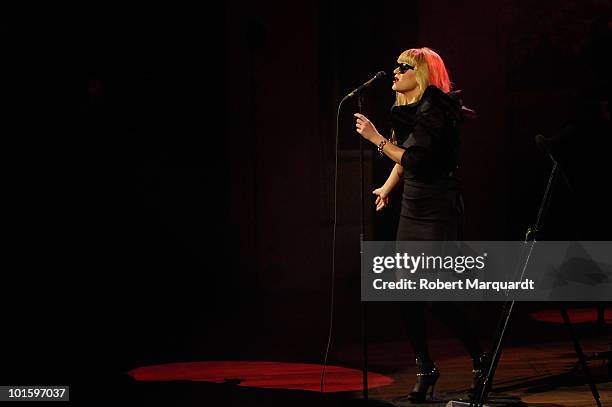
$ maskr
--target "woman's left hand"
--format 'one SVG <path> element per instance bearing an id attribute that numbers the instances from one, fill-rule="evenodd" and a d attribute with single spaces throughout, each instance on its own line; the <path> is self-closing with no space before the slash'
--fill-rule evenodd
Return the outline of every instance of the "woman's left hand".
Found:
<path id="1" fill-rule="evenodd" d="M 373 123 L 365 116 L 359 113 L 355 113 L 354 115 L 357 119 L 356 120 L 356 131 L 366 139 L 366 140 L 371 141 L 379 134 Z"/>

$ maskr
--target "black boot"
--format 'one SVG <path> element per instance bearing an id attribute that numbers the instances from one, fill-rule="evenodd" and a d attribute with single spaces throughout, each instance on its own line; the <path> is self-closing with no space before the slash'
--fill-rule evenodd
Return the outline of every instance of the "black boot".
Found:
<path id="1" fill-rule="evenodd" d="M 423 403 L 426 399 L 426 394 L 431 386 L 430 394 L 430 398 L 433 398 L 434 388 L 439 377 L 440 373 L 436 365 L 431 361 L 422 361 L 418 359 L 416 360 L 417 366 L 417 375 L 416 382 L 413 389 L 408 396 L 409 400 L 414 403 Z"/>
<path id="2" fill-rule="evenodd" d="M 473 359 L 473 366 L 472 375 L 473 373 L 471 388 L 472 391 L 476 389 L 478 383 L 484 379 L 487 373 L 487 370 L 490 364 L 490 356 L 487 352 L 483 352 L 475 359 Z"/>

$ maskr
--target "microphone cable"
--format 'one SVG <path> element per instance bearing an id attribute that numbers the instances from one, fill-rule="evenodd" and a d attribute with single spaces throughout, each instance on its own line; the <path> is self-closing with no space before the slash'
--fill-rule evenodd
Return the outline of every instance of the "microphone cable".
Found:
<path id="1" fill-rule="evenodd" d="M 330 348 L 333 329 L 334 302 L 335 276 L 335 263 L 336 241 L 337 211 L 338 172 L 339 139 L 339 118 L 342 105 L 350 96 L 345 96 L 340 102 L 337 109 L 335 133 L 335 154 L 334 177 L 334 210 L 332 232 L 332 258 L 331 281 L 330 308 L 329 330 L 327 342 L 322 365 L 320 384 L 320 392 L 324 393 L 324 382 L 326 369 Z"/>

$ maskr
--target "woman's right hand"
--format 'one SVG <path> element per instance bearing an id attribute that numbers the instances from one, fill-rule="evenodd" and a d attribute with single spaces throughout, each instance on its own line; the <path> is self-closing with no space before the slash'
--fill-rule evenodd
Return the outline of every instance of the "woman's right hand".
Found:
<path id="1" fill-rule="evenodd" d="M 376 211 L 379 211 L 383 209 L 388 206 L 388 200 L 389 202 L 388 193 L 383 187 L 373 190 L 373 194 L 377 195 L 377 197 L 375 203 L 376 207 Z"/>

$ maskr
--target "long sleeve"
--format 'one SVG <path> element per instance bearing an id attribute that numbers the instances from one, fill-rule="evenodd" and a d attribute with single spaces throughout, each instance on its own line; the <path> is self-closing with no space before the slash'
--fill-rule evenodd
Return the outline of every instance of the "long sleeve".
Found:
<path id="1" fill-rule="evenodd" d="M 402 138 L 398 138 L 399 146 L 405 149 L 400 162 L 405 171 L 405 176 L 410 179 L 417 179 L 428 181 L 447 176 L 455 168 L 458 161 L 458 149 L 459 145 L 458 126 L 462 119 L 460 101 L 453 95 L 446 94 L 434 86 L 429 86 L 418 103 L 414 105 L 397 106 L 392 109 L 392 121 L 395 129 L 399 134 L 406 135 Z"/>
<path id="2" fill-rule="evenodd" d="M 422 103 L 416 113 L 413 131 L 402 145 L 406 150 L 402 156 L 401 163 L 405 170 L 419 178 L 429 178 L 435 171 L 437 157 L 433 152 L 437 150 L 443 137 L 446 122 L 443 107 L 438 104 L 434 103 L 433 98 L 428 97 Z"/>

